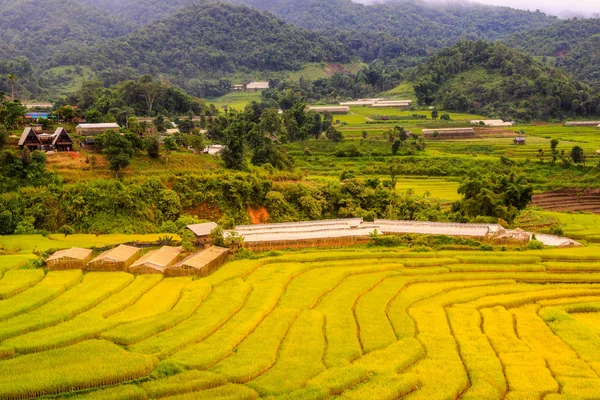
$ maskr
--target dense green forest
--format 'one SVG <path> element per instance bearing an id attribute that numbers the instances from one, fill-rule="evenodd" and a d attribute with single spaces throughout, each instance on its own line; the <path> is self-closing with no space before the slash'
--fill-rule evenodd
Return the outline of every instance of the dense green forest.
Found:
<path id="1" fill-rule="evenodd" d="M 413 72 L 416 96 L 421 104 L 429 105 L 433 104 L 443 109 L 464 111 L 507 119 L 532 120 L 563 119 L 570 116 L 588 116 L 600 113 L 600 99 L 597 92 L 593 92 L 590 88 L 561 70 L 547 66 L 525 54 L 509 48 L 502 44 L 482 41 L 462 41 L 454 46 L 441 50 Z"/>
<path id="2" fill-rule="evenodd" d="M 166 74 L 185 87 L 194 85 L 194 79 L 209 77 L 218 78 L 221 74 L 245 71 L 278 71 L 299 69 L 304 63 L 325 61 L 346 62 L 350 60 L 350 53 L 339 44 L 323 38 L 314 33 L 283 22 L 270 15 L 247 7 L 220 3 L 188 6 L 167 19 L 152 23 L 125 37 L 80 53 L 74 53 L 66 60 L 67 65 L 83 61 L 97 71 L 130 67 L 141 73 Z"/>
<path id="3" fill-rule="evenodd" d="M 365 5 L 356 3 L 350 0 L 232 0 L 269 11 L 289 22 L 316 31 L 350 46 L 362 59 L 368 62 L 379 59 L 385 62 L 392 62 L 400 67 L 414 64 L 414 56 L 420 57 L 429 54 L 431 50 L 452 44 L 462 37 L 488 39 L 497 39 L 510 34 L 553 24 L 557 19 L 538 12 L 529 12 L 501 7 L 493 7 L 474 4 L 452 3 L 442 4 L 411 1 L 394 1 L 383 4 Z"/>
<path id="4" fill-rule="evenodd" d="M 600 85 L 600 19 L 589 19 L 564 21 L 551 26 L 512 36 L 505 41 L 506 44 L 533 55 L 545 57 L 549 62 L 568 71 L 581 80 L 599 89 Z"/>

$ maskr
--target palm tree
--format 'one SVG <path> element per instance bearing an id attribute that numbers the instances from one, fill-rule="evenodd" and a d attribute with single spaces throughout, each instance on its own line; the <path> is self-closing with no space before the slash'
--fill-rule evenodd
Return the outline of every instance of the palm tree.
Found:
<path id="1" fill-rule="evenodd" d="M 13 100 L 14 102 L 15 97 L 14 82 L 19 79 L 18 78 L 16 75 L 11 73 L 7 77 L 8 79 L 11 83 L 11 89 L 12 93 L 11 100 Z"/>

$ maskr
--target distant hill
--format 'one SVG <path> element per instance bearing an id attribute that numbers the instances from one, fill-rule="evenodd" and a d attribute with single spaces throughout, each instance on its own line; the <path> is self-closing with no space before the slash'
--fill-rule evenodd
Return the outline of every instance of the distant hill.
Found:
<path id="1" fill-rule="evenodd" d="M 185 6 L 202 2 L 204 0 L 109 0 L 77 0 L 82 4 L 90 6 L 94 6 L 110 12 L 128 21 L 134 22 L 141 25 L 167 17 L 174 14 Z"/>
<path id="2" fill-rule="evenodd" d="M 132 27 L 115 16 L 96 8 L 84 6 L 73 0 L 44 0 L 43 5 L 37 0 L 0 0 L 0 91 L 8 91 L 9 85 L 5 76 L 11 73 L 17 75 L 16 87 L 18 95 L 23 98 L 33 98 L 41 96 L 44 91 L 35 75 L 35 71 L 47 69 L 49 60 L 59 58 L 68 53 L 81 50 L 129 33 Z"/>
<path id="3" fill-rule="evenodd" d="M 600 19 L 584 19 L 580 20 L 574 20 L 562 21 L 551 26 L 536 29 L 508 37 L 503 41 L 507 45 L 525 51 L 530 54 L 540 56 L 565 56 L 584 41 L 595 35 L 600 34 Z"/>
<path id="4" fill-rule="evenodd" d="M 138 73 L 161 74 L 187 80 L 199 78 L 218 78 L 223 75 L 243 71 L 279 71 L 300 69 L 304 63 L 326 61 L 345 62 L 350 60 L 350 53 L 339 44 L 324 38 L 318 34 L 286 23 L 269 14 L 245 6 L 222 3 L 209 3 L 200 5 L 190 5 L 168 18 L 153 22 L 124 37 L 60 60 L 65 64 L 85 63 L 97 71 L 111 69 L 134 68 Z"/>
<path id="5" fill-rule="evenodd" d="M 269 11 L 290 23 L 334 37 L 353 48 L 366 61 L 377 59 L 388 61 L 400 57 L 430 54 L 431 50 L 454 44 L 459 38 L 482 39 L 498 39 L 514 33 L 551 25 L 558 22 L 557 18 L 548 16 L 539 12 L 530 12 L 502 7 L 486 6 L 473 3 L 430 3 L 419 1 L 391 1 L 383 4 L 365 5 L 356 3 L 350 0 L 231 0 Z"/>
<path id="6" fill-rule="evenodd" d="M 600 19 L 576 20 L 564 21 L 552 26 L 538 29 L 512 36 L 506 39 L 505 43 L 510 46 L 537 56 L 545 56 L 557 66 L 561 67 L 575 75 L 576 77 L 600 90 Z"/>
<path id="7" fill-rule="evenodd" d="M 559 69 L 554 68 L 537 61 L 530 56 L 499 43 L 465 41 L 461 41 L 454 46 L 441 50 L 415 71 L 415 92 L 421 104 L 437 106 L 442 109 L 469 112 L 508 119 L 535 120 L 560 119 L 573 116 L 588 116 L 600 113 L 600 98 L 586 85 Z"/>
<path id="8" fill-rule="evenodd" d="M 551 25 L 558 22 L 557 18 L 540 13 L 469 3 L 436 4 L 411 0 L 390 1 L 383 4 L 366 5 L 347 0 L 225 0 L 233 3 L 242 4 L 267 11 L 294 25 L 317 32 L 350 48 L 367 63 L 377 59 L 388 63 L 392 61 L 401 67 L 413 64 L 436 49 L 453 44 L 461 38 L 480 39 L 499 39 L 514 33 Z M 171 15 L 186 4 L 205 4 L 207 0 L 77 0 L 83 3 L 95 5 L 123 18 L 141 24 Z"/>

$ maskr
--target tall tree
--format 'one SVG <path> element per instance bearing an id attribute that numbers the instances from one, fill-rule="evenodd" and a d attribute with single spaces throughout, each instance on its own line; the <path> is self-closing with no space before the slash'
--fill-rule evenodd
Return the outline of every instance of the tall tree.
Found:
<path id="1" fill-rule="evenodd" d="M 14 74 L 12 73 L 7 76 L 7 77 L 11 84 L 11 92 L 12 94 L 10 99 L 14 101 L 15 97 L 15 91 L 14 84 L 18 79 L 18 77 Z"/>
<path id="2" fill-rule="evenodd" d="M 109 162 L 109 167 L 111 171 L 115 172 L 115 177 L 118 178 L 118 174 L 120 170 L 130 165 L 134 151 L 129 141 L 118 133 L 114 132 L 106 132 L 102 141 L 103 145 L 103 152 Z"/>

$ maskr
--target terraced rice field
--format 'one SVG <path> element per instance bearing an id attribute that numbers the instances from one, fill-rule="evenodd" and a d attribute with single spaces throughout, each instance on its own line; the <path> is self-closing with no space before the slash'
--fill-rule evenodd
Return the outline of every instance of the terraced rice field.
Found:
<path id="1" fill-rule="evenodd" d="M 533 200 L 533 205 L 537 206 L 549 211 L 580 211 L 600 214 L 600 190 L 585 190 L 579 191 L 575 189 L 567 189 L 558 191 L 534 195 Z"/>
<path id="2" fill-rule="evenodd" d="M 329 399 L 578 399 L 600 397 L 600 248 L 590 248 L 523 252 L 411 252 L 391 250 L 355 250 L 299 252 L 276 257 L 231 262 L 209 277 L 194 281 L 188 278 L 136 277 L 123 273 L 92 273 L 83 275 L 77 271 L 56 271 L 41 277 L 27 270 L 4 275 L 16 292 L 4 291 L 0 311 L 11 307 L 15 312 L 0 315 L 0 399 L 21 399 L 52 395 L 80 399 Z"/>

